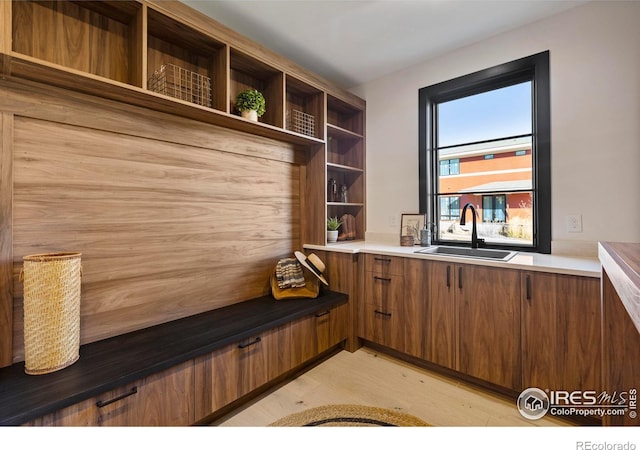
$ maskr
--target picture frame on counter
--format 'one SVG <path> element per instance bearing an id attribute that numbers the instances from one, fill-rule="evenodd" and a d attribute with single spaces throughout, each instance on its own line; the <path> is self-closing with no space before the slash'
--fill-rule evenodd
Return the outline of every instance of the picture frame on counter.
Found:
<path id="1" fill-rule="evenodd" d="M 403 213 L 401 216 L 401 222 L 400 237 L 401 241 L 404 236 L 409 236 L 413 237 L 413 243 L 420 243 L 420 230 L 424 228 L 426 223 L 426 214 L 410 213 Z"/>

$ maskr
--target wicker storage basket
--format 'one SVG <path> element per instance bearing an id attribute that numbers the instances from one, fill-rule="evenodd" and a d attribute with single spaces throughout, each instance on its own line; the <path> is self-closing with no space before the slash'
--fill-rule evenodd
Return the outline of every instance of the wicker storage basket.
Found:
<path id="1" fill-rule="evenodd" d="M 79 359 L 80 325 L 81 263 L 81 253 L 51 253 L 25 256 L 23 269 L 20 276 L 24 284 L 24 325 L 25 373 L 32 375 L 45 374 L 59 370 L 71 365 Z"/>

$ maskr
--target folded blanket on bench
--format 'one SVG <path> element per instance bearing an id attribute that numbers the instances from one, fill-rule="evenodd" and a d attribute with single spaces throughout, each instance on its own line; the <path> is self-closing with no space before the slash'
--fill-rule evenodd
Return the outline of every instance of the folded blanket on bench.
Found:
<path id="1" fill-rule="evenodd" d="M 283 289 L 295 287 L 305 287 L 305 281 L 302 267 L 296 258 L 286 258 L 278 261 L 276 268 L 276 277 L 279 289 Z"/>

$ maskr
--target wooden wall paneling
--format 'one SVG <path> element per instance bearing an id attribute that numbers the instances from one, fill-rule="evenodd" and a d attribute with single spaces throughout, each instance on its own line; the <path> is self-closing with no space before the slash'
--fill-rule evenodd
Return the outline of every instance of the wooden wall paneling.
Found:
<path id="1" fill-rule="evenodd" d="M 83 277 L 81 342 L 85 343 L 266 294 L 268 290 L 268 279 L 275 260 L 290 254 L 299 240 L 299 165 L 217 151 L 38 120 L 17 118 L 14 169 L 14 254 L 16 258 L 32 253 L 72 249 L 83 252 Z M 15 286 L 17 310 L 21 308 L 21 286 Z M 21 336 L 22 328 L 20 319 L 14 328 L 14 336 Z M 21 357 L 22 349 L 14 343 L 14 360 Z"/>
<path id="2" fill-rule="evenodd" d="M 298 146 L 272 139 L 245 133 L 143 108 L 133 107 L 118 102 L 27 81 L 0 80 L 0 86 L 3 90 L 3 101 L 0 105 L 0 111 L 12 112 L 20 116 L 29 117 L 145 138 L 256 157 L 297 164 L 305 164 L 306 158 L 305 152 Z"/>
<path id="3" fill-rule="evenodd" d="M 13 336 L 12 332 L 13 326 L 13 239 L 12 227 L 13 217 L 12 211 L 13 191 L 13 131 L 14 119 L 13 115 L 6 113 L 0 113 L 0 367 L 11 365 L 13 352 Z"/>

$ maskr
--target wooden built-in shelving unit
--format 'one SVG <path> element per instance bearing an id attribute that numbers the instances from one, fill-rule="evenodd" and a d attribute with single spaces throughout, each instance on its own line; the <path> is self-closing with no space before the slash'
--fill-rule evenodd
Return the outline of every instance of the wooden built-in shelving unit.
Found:
<path id="1" fill-rule="evenodd" d="M 304 224 L 305 243 L 325 244 L 325 217 L 351 213 L 357 220 L 357 239 L 364 239 L 365 226 L 364 101 L 338 88 L 179 2 L 131 1 L 14 1 L 0 9 L 3 24 L 11 30 L 11 43 L 3 42 L 0 49 L 8 49 L 0 67 L 5 75 L 32 80 L 156 110 L 302 146 L 313 155 L 320 149 L 324 162 L 307 168 L 307 176 L 312 175 L 306 190 L 307 205 L 313 205 L 313 223 Z M 175 65 L 209 78 L 211 82 L 211 107 L 198 105 L 149 90 L 149 78 L 164 64 Z M 257 124 L 235 115 L 235 99 L 240 90 L 254 88 L 263 92 L 268 109 Z M 326 196 L 328 178 L 335 178 L 339 184 L 348 186 L 348 203 L 328 202 Z M 291 125 L 292 112 L 313 116 L 313 129 L 302 132 Z M 320 174 L 308 173 L 320 169 Z"/>
<path id="2" fill-rule="evenodd" d="M 0 151 L 2 191 L 0 198 L 0 283 L 7 288 L 0 292 L 0 367 L 22 360 L 22 287 L 18 280 L 22 255 L 71 246 L 83 251 L 83 344 L 265 294 L 271 263 L 305 244 L 326 244 L 326 217 L 350 214 L 356 218 L 356 239 L 365 239 L 365 101 L 178 1 L 148 0 L 96 1 L 0 1 L 0 92 L 4 100 L 0 118 Z M 166 64 L 190 71 L 206 91 L 178 98 L 157 87 L 156 71 Z M 235 97 L 245 88 L 257 88 L 266 97 L 266 113 L 256 122 L 240 117 L 235 110 Z M 138 274 L 132 277 L 110 263 L 109 253 L 124 250 Z M 329 177 L 348 188 L 348 202 L 330 202 L 326 196 Z M 34 219 L 32 203 L 54 191 L 58 193 L 41 208 L 56 210 Z M 251 252 L 251 281 L 235 267 Z M 121 240 L 113 239 L 113 226 L 93 225 L 117 222 L 125 231 Z M 85 203 L 93 190 L 122 196 L 116 203 L 103 194 Z M 141 220 L 137 203 L 145 194 L 154 200 L 140 203 L 149 210 Z M 219 264 L 230 247 L 234 249 L 231 263 Z M 152 281 L 156 289 L 138 290 L 138 285 Z M 89 206 L 95 213 L 73 215 Z M 173 304 L 171 300 L 187 291 L 191 293 Z M 168 264 L 178 255 L 182 258 L 175 267 Z M 89 166 L 95 176 L 84 177 Z M 92 230 L 65 234 L 70 229 Z M 172 243 L 165 250 L 159 241 Z M 304 121 L 291 122 L 292 114 Z M 70 211 L 59 218 L 61 208 Z"/>
<path id="3" fill-rule="evenodd" d="M 327 160 L 326 167 L 328 179 L 334 178 L 339 186 L 346 185 L 348 197 L 346 203 L 336 202 L 327 202 L 327 215 L 340 217 L 344 214 L 350 214 L 356 218 L 356 240 L 364 240 L 365 222 L 365 138 L 364 133 L 365 111 L 328 94 L 327 99 Z"/>

